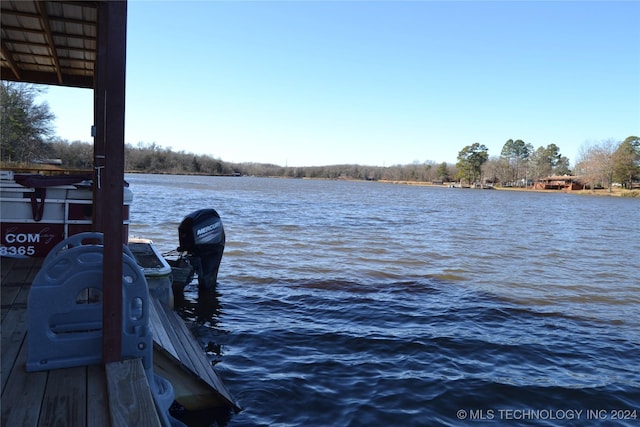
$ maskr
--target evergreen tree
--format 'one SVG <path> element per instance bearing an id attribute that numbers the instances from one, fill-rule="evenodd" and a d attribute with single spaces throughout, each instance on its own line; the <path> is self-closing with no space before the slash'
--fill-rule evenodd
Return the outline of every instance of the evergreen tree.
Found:
<path id="1" fill-rule="evenodd" d="M 464 147 L 459 153 L 457 157 L 458 161 L 456 165 L 459 169 L 456 178 L 462 180 L 466 179 L 470 185 L 477 182 L 480 178 L 482 165 L 488 160 L 488 148 L 484 145 L 477 143 L 472 144 L 472 145 Z"/>
<path id="2" fill-rule="evenodd" d="M 619 145 L 613 154 L 613 177 L 615 181 L 620 183 L 627 188 L 631 188 L 632 183 L 637 180 L 640 180 L 640 139 L 636 136 L 629 136 L 621 143 Z"/>

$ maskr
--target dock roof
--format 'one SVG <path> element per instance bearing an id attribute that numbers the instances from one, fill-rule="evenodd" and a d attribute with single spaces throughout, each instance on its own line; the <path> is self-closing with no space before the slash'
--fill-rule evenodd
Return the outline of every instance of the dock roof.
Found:
<path id="1" fill-rule="evenodd" d="M 97 52 L 98 1 L 6 1 L 2 0 L 1 5 L 1 75 L 3 80 L 27 82 L 41 84 L 66 86 L 84 88 L 94 88 L 94 77 Z"/>

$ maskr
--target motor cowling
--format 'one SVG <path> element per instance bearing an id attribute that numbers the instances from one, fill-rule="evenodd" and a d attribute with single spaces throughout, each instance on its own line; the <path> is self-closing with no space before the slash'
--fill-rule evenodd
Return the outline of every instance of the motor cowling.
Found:
<path id="1" fill-rule="evenodd" d="M 197 273 L 199 286 L 208 289 L 216 287 L 218 272 L 224 250 L 225 240 L 224 228 L 219 214 L 213 209 L 202 209 L 191 213 L 184 217 L 178 228 L 179 236 L 178 252 L 187 252 L 189 259 Z"/>

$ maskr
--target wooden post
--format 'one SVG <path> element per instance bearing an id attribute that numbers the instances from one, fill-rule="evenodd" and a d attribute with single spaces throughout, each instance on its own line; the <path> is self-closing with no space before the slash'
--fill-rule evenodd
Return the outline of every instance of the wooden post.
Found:
<path id="1" fill-rule="evenodd" d="M 95 101 L 96 161 L 95 184 L 98 194 L 95 201 L 96 219 L 95 227 L 104 234 L 103 283 L 103 358 L 105 363 L 122 360 L 122 278 L 123 214 L 125 87 L 126 61 L 126 31 L 127 5 L 126 1 L 99 1 L 98 6 L 98 44 L 97 48 Z M 104 160 L 104 167 L 100 164 L 100 160 Z"/>
<path id="2" fill-rule="evenodd" d="M 106 143 L 105 114 L 107 70 L 106 65 L 108 61 L 106 45 L 108 38 L 108 29 L 106 24 L 100 19 L 107 14 L 98 7 L 96 59 L 94 74 L 94 126 L 92 130 L 92 134 L 94 138 L 94 156 L 93 160 L 94 172 L 93 182 L 96 184 L 93 187 L 93 230 L 103 232 L 104 230 L 104 219 L 103 214 L 104 198 L 102 186 L 104 172 Z"/>

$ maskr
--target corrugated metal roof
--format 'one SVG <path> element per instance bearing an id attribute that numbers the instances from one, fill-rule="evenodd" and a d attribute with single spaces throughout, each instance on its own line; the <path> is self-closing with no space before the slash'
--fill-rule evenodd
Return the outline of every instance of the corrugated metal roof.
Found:
<path id="1" fill-rule="evenodd" d="M 35 83 L 89 88 L 93 88 L 97 45 L 97 1 L 9 1 L 1 0 L 1 75 L 1 79 Z"/>

